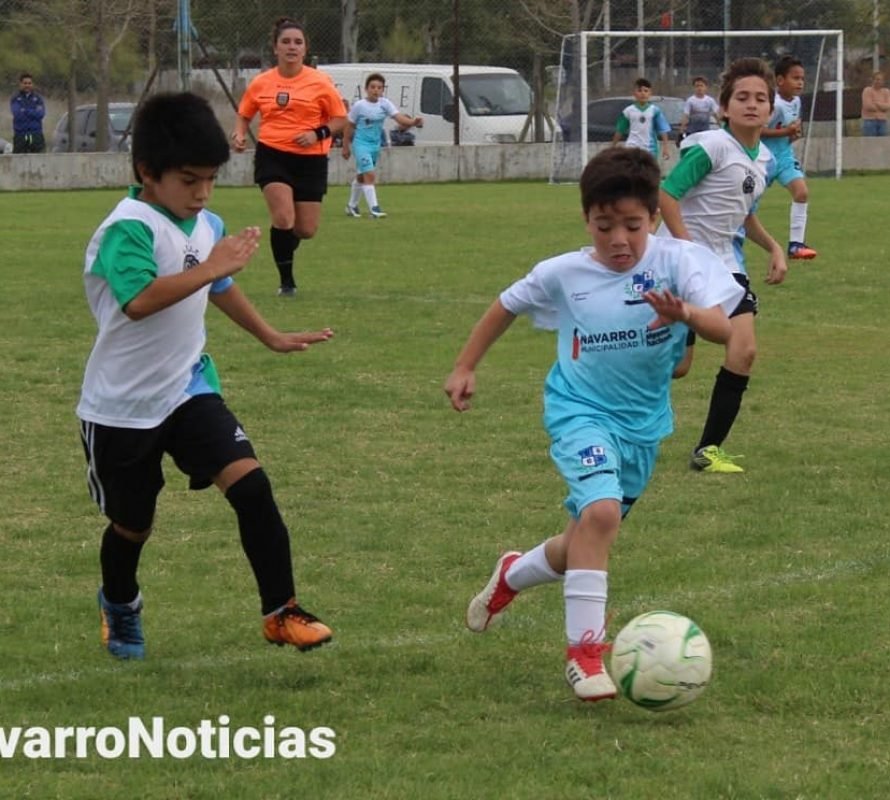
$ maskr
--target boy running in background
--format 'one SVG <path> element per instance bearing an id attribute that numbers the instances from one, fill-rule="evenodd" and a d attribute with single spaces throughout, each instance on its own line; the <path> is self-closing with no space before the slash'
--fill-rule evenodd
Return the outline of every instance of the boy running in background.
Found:
<path id="1" fill-rule="evenodd" d="M 719 122 L 719 105 L 715 99 L 707 93 L 708 81 L 703 77 L 699 76 L 693 79 L 694 93 L 686 99 L 680 124 L 680 134 L 681 138 L 689 134 L 705 131 L 711 129 L 713 123 Z"/>
<path id="2" fill-rule="evenodd" d="M 205 352 L 205 313 L 208 301 L 271 350 L 282 353 L 298 352 L 332 337 L 331 329 L 305 333 L 284 333 L 268 325 L 231 278 L 245 267 L 257 249 L 261 230 L 254 227 L 226 236 L 222 219 L 205 209 L 220 166 L 230 158 L 227 139 L 207 101 L 191 93 L 153 95 L 140 107 L 133 126 L 132 161 L 137 183 L 98 228 L 87 247 L 84 276 L 87 299 L 99 329 L 86 368 L 77 414 L 87 463 L 89 491 L 107 520 L 100 551 L 102 583 L 98 593 L 103 646 L 117 659 L 142 659 L 146 653 L 141 621 L 143 598 L 136 578 L 140 554 L 152 530 L 158 496 L 165 483 L 161 462 L 166 452 L 196 490 L 215 485 L 235 511 L 243 549 L 253 570 L 260 595 L 263 635 L 270 643 L 308 650 L 332 639 L 331 630 L 296 602 L 289 534 L 274 499 L 269 479 L 258 461 L 245 430 L 223 400 L 214 363 Z"/>
<path id="3" fill-rule="evenodd" d="M 384 132 L 384 124 L 387 118 L 393 118 L 403 130 L 413 127 L 423 127 L 423 117 L 412 117 L 403 113 L 387 98 L 383 96 L 385 89 L 385 78 L 378 73 L 372 73 L 365 81 L 366 96 L 352 105 L 348 113 L 343 139 L 342 156 L 347 160 L 354 152 L 357 174 L 351 185 L 350 197 L 346 207 L 347 216 L 360 217 L 359 205 L 360 197 L 364 195 L 371 217 L 381 218 L 386 216 L 378 204 L 375 183 L 375 170 L 380 154 Z"/>
<path id="4" fill-rule="evenodd" d="M 802 62 L 794 56 L 785 55 L 775 65 L 776 92 L 774 111 L 761 135 L 764 142 L 774 155 L 777 163 L 776 180 L 789 191 L 791 198 L 789 242 L 787 252 L 789 258 L 799 260 L 809 260 L 817 257 L 817 251 L 805 243 L 808 211 L 808 186 L 792 145 L 802 134 L 801 107 L 800 95 L 804 88 L 805 74 Z"/>
<path id="5" fill-rule="evenodd" d="M 690 135 L 682 141 L 680 161 L 661 185 L 660 208 L 663 222 L 658 234 L 696 241 L 718 255 L 725 270 L 746 292 L 730 315 L 732 334 L 726 345 L 724 362 L 716 378 L 703 431 L 691 457 L 691 467 L 708 473 L 739 473 L 744 471 L 722 448 L 740 410 L 756 356 L 755 317 L 758 305 L 742 257 L 741 244 L 746 236 L 771 254 L 766 282 L 774 285 L 783 281 L 787 270 L 783 249 L 767 232 L 756 217 L 756 204 L 766 188 L 774 169 L 774 157 L 760 139 L 764 124 L 771 114 L 774 92 L 773 75 L 768 65 L 759 58 L 743 58 L 732 63 L 722 78 L 719 106 L 727 125 L 720 129 Z"/>
<path id="6" fill-rule="evenodd" d="M 544 423 L 551 440 L 551 457 L 566 483 L 568 520 L 564 531 L 524 553 L 508 552 L 500 557 L 486 586 L 468 605 L 466 625 L 481 634 L 522 589 L 563 580 L 567 645 L 565 676 L 579 700 L 594 701 L 615 697 L 616 689 L 602 661 L 610 646 L 605 642 L 608 558 L 622 519 L 645 489 L 653 470 L 660 441 L 673 431 L 670 380 L 689 327 L 710 341 L 726 342 L 732 329 L 725 313 L 736 306 L 744 292 L 711 252 L 695 244 L 650 235 L 658 208 L 659 165 L 649 152 L 636 148 L 607 148 L 587 163 L 580 180 L 583 215 L 593 246 L 542 261 L 527 275 L 502 292 L 474 327 L 443 387 L 455 411 L 467 411 L 475 391 L 477 364 L 520 313 L 528 315 L 538 327 L 556 331 L 556 360 L 544 384 Z"/>
<path id="7" fill-rule="evenodd" d="M 664 159 L 670 158 L 668 143 L 668 136 L 670 125 L 659 107 L 650 101 L 652 90 L 652 83 L 647 78 L 638 78 L 634 84 L 633 95 L 636 101 L 622 110 L 616 124 L 616 130 L 613 136 L 613 143 L 618 144 L 625 139 L 627 147 L 637 147 L 651 152 L 657 159 L 659 154 L 659 140 L 661 144 L 661 154 Z"/>

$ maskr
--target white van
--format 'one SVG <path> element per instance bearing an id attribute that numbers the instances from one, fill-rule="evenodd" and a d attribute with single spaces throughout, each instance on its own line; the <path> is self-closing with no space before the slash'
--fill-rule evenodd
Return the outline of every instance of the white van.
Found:
<path id="1" fill-rule="evenodd" d="M 350 104 L 364 97 L 364 82 L 368 75 L 378 72 L 384 76 L 386 83 L 385 95 L 405 114 L 424 117 L 424 127 L 412 129 L 416 144 L 449 145 L 454 143 L 454 116 L 453 65 L 378 63 L 319 64 L 318 69 L 330 75 L 343 96 Z M 489 144 L 518 142 L 529 115 L 533 95 L 528 84 L 516 70 L 499 67 L 461 65 L 459 69 L 460 81 L 460 144 Z M 534 141 L 534 131 L 530 124 L 525 140 Z"/>

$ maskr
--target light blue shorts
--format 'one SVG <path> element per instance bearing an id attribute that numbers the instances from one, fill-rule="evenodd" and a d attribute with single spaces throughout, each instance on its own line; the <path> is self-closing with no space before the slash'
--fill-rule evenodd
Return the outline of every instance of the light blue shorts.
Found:
<path id="1" fill-rule="evenodd" d="M 564 504 L 573 518 L 577 519 L 586 506 L 603 499 L 616 499 L 621 505 L 622 517 L 626 516 L 633 504 L 643 492 L 651 477 L 658 452 L 658 444 L 642 445 L 631 443 L 614 435 L 592 421 L 589 425 L 575 426 L 551 442 L 550 455 L 568 487 L 568 495 Z"/>
<path id="2" fill-rule="evenodd" d="M 791 154 L 777 159 L 776 173 L 773 179 L 779 182 L 781 186 L 785 187 L 794 180 L 801 179 L 805 177 L 804 173 L 801 168 L 800 162 Z"/>
<path id="3" fill-rule="evenodd" d="M 379 146 L 372 146 L 359 142 L 354 142 L 352 148 L 356 166 L 357 173 L 362 174 L 374 171 L 378 161 L 381 149 Z"/>

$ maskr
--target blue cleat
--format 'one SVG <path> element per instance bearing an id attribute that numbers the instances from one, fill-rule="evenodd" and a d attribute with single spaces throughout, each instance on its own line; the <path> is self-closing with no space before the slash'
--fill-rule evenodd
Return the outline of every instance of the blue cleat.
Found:
<path id="1" fill-rule="evenodd" d="M 98 596 L 101 624 L 101 637 L 103 646 L 116 658 L 124 660 L 133 659 L 140 660 L 145 658 L 145 647 L 140 616 L 143 608 L 141 592 L 137 597 L 137 605 L 134 610 L 130 604 L 119 604 L 107 602 L 100 587 Z"/>

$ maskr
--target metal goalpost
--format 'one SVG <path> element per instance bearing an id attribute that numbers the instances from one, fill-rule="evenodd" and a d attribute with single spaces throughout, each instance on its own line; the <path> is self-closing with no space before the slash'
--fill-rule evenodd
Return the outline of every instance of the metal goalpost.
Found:
<path id="1" fill-rule="evenodd" d="M 834 171 L 836 179 L 841 177 L 843 165 L 843 94 L 844 32 L 839 29 L 808 29 L 804 30 L 761 30 L 655 31 L 625 30 L 587 31 L 577 34 L 569 34 L 563 38 L 563 52 L 565 52 L 566 41 L 576 37 L 580 40 L 577 56 L 580 81 L 580 97 L 585 99 L 580 104 L 580 141 L 581 165 L 586 164 L 589 157 L 589 143 L 587 139 L 588 119 L 587 98 L 588 100 L 590 57 L 590 40 L 602 41 L 603 50 L 602 63 L 604 89 L 608 91 L 611 87 L 611 44 L 613 40 L 639 40 L 640 50 L 644 39 L 736 39 L 757 38 L 794 39 L 806 37 L 822 37 L 814 89 L 818 90 L 825 40 L 833 37 L 836 44 L 836 72 L 834 81 L 835 101 L 835 116 Z M 809 145 L 809 134 L 804 142 L 804 164 Z M 557 137 L 553 137 L 554 163 L 556 158 Z M 814 114 L 816 103 L 810 105 L 810 123 Z"/>

